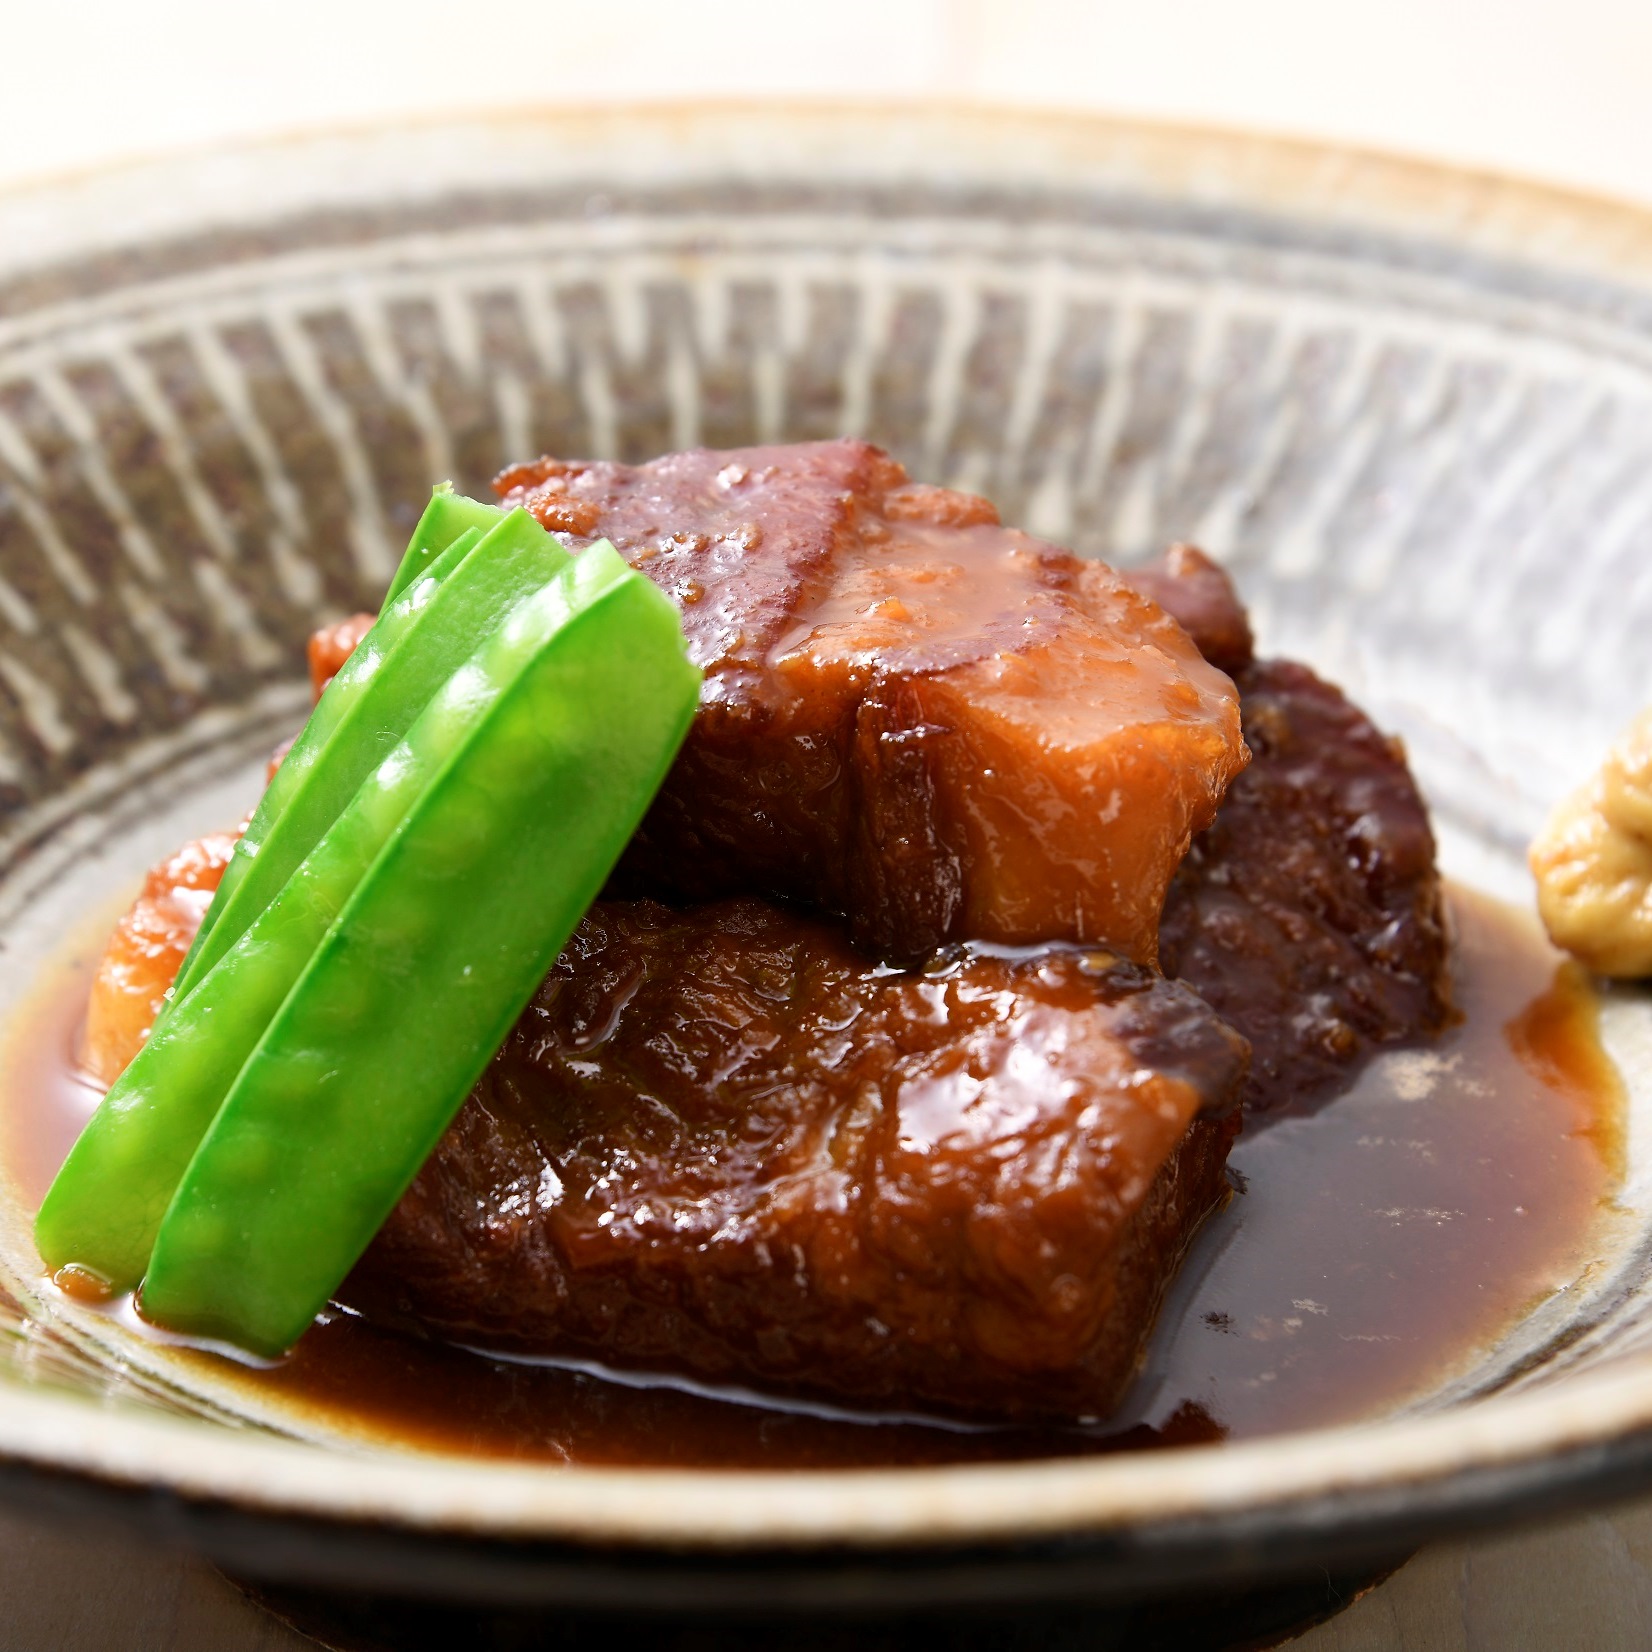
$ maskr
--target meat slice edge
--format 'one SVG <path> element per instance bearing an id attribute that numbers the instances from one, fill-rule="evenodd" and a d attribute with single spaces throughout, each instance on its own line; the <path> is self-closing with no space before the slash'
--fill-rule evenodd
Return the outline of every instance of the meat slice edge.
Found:
<path id="1" fill-rule="evenodd" d="M 1177 542 L 1155 562 L 1126 569 L 1122 576 L 1134 587 L 1157 602 L 1181 625 L 1207 661 L 1235 679 L 1254 662 L 1254 641 L 1248 616 L 1228 572 L 1196 546 Z"/>

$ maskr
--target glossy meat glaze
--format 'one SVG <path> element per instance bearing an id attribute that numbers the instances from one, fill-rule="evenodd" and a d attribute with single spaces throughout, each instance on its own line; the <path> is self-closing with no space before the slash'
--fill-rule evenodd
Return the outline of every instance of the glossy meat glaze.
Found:
<path id="1" fill-rule="evenodd" d="M 915 972 L 871 965 L 832 925 L 747 898 L 675 912 L 648 900 L 597 905 L 345 1290 L 347 1300 L 474 1344 L 560 1353 L 877 1405 L 1004 1415 L 1106 1413 L 1128 1381 L 1164 1280 L 1193 1229 L 1219 1199 L 1246 1046 L 1190 991 L 1107 953 L 1073 948 L 1004 955 L 960 946 Z"/>
<path id="2" fill-rule="evenodd" d="M 644 465 L 535 463 L 501 477 L 504 503 L 523 504 L 576 548 L 604 536 L 676 600 L 706 685 L 695 729 L 623 865 L 617 890 L 682 900 L 761 892 L 846 916 L 855 941 L 884 960 L 915 962 L 949 939 L 1101 941 L 1138 962 L 1153 962 L 1163 894 L 1193 835 L 1205 826 L 1245 757 L 1234 690 L 1162 610 L 1113 571 L 1002 525 L 985 499 L 910 483 L 899 466 L 868 443 L 848 441 L 670 455 Z"/>
<path id="3" fill-rule="evenodd" d="M 1303 1107 L 1334 1094 L 1360 1060 L 1383 1044 L 1438 1031 L 1450 1020 L 1447 931 L 1431 826 L 1399 742 L 1384 735 L 1337 689 L 1297 662 L 1255 660 L 1249 622 L 1226 573 L 1193 547 L 1178 544 L 1159 562 L 1127 576 L 1181 622 L 1207 659 L 1232 676 L 1241 693 L 1243 727 L 1252 760 L 1229 789 L 1214 824 L 1194 842 L 1172 882 L 1160 924 L 1161 965 L 1167 974 L 1184 980 L 1251 1042 L 1254 1056 L 1243 1096 L 1248 1113 Z"/>

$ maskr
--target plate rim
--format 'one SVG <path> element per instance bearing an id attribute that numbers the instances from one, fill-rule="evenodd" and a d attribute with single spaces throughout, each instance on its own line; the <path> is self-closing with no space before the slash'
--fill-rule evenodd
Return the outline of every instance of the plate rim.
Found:
<path id="1" fill-rule="evenodd" d="M 753 97 L 521 105 L 296 128 L 250 139 L 142 153 L 0 183 L 0 277 L 53 260 L 157 239 L 164 231 L 272 222 L 285 208 L 383 204 L 387 180 L 411 199 L 428 199 L 453 182 L 541 183 L 577 180 L 592 157 L 622 168 L 628 181 L 671 181 L 697 176 L 757 182 L 804 169 L 857 182 L 952 179 L 976 183 L 1063 182 L 1079 188 L 1139 186 L 1196 208 L 1274 210 L 1354 230 L 1448 240 L 1454 247 L 1652 288 L 1652 202 L 1509 171 L 1298 134 L 1088 109 L 934 97 L 915 104 L 889 98 Z M 165 198 L 159 210 L 133 211 L 139 193 Z M 845 154 L 844 130 L 856 135 L 852 155 Z"/>
<path id="2" fill-rule="evenodd" d="M 901 1549 L 1168 1529 L 1191 1520 L 1249 1524 L 1294 1512 L 1326 1530 L 1369 1518 L 1399 1497 L 1422 1509 L 1480 1473 L 1491 1487 L 1460 1516 L 1530 1513 L 1539 1498 L 1605 1481 L 1600 1453 L 1652 1429 L 1652 1356 L 1637 1356 L 1608 1373 L 1570 1377 L 1561 1388 L 1488 1396 L 1455 1410 L 1171 1452 L 935 1468 L 758 1472 L 521 1465 L 428 1452 L 327 1454 L 306 1442 L 97 1406 L 95 1401 L 0 1383 L 0 1458 L 110 1484 L 148 1487 L 264 1511 L 511 1541 L 533 1539 L 724 1552 L 835 1547 Z M 170 190 L 199 228 L 232 199 L 258 201 L 254 222 L 279 221 L 283 189 L 296 201 L 325 159 L 345 201 L 398 170 L 417 198 L 501 159 L 570 177 L 609 143 L 634 166 L 670 138 L 686 171 L 774 177 L 801 166 L 844 178 L 843 130 L 854 127 L 861 172 L 893 177 L 927 159 L 975 182 L 1060 179 L 1076 187 L 1136 188 L 1216 211 L 1242 209 L 1443 244 L 1652 295 L 1652 209 L 1605 195 L 1313 140 L 1079 112 L 1028 111 L 999 106 L 757 102 L 716 108 L 695 104 L 512 110 L 484 118 L 379 123 L 114 164 L 0 189 L 0 276 L 116 240 L 154 239 L 165 216 L 120 229 L 109 204 L 137 188 Z M 414 163 L 446 145 L 448 171 L 433 177 Z M 1520 1480 L 1519 1498 L 1498 1497 L 1499 1474 Z M 273 193 L 247 192 L 247 177 L 271 176 Z M 753 149 L 756 132 L 788 137 Z M 1633 1471 L 1652 1480 L 1652 1460 Z"/>

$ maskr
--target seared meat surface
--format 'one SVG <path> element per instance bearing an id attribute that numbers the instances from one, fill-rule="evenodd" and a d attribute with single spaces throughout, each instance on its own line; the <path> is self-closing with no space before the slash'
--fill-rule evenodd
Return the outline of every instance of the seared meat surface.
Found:
<path id="1" fill-rule="evenodd" d="M 670 455 L 641 466 L 542 460 L 501 477 L 504 503 L 524 505 L 577 548 L 605 536 L 677 601 L 706 686 L 694 730 L 622 867 L 615 891 L 684 901 L 758 892 L 845 915 L 856 942 L 886 960 L 915 962 L 949 939 L 1102 941 L 1138 962 L 1152 962 L 1163 894 L 1194 833 L 1206 826 L 1244 755 L 1233 688 L 1152 600 L 1111 570 L 1000 524 L 993 506 L 978 497 L 916 485 L 879 449 L 851 441 Z"/>
<path id="2" fill-rule="evenodd" d="M 1292 662 L 1257 662 L 1238 674 L 1252 764 L 1235 782 L 1211 829 L 1197 839 L 1172 884 L 1161 931 L 1161 961 L 1166 972 L 1183 980 L 1250 1041 L 1254 1054 L 1244 1100 L 1249 1112 L 1308 1105 L 1335 1092 L 1373 1047 L 1437 1032 L 1449 1018 L 1448 950 L 1441 885 L 1427 812 L 1397 743 L 1387 738 L 1336 689 Z"/>
<path id="3" fill-rule="evenodd" d="M 958 947 L 918 972 L 892 972 L 852 950 L 836 926 L 748 898 L 675 912 L 649 901 L 600 903 L 590 914 L 460 1116 L 351 1279 L 348 1299 L 468 1342 L 598 1359 L 896 1409 L 914 1407 L 995 1416 L 1106 1414 L 1134 1372 L 1162 1292 L 1196 1226 L 1220 1199 L 1245 1046 L 1192 992 L 1106 953 L 1066 948 L 1021 953 Z"/>

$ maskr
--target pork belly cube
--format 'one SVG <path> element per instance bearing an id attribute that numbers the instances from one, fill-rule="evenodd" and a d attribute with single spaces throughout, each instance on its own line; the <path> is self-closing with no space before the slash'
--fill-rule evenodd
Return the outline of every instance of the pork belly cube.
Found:
<path id="1" fill-rule="evenodd" d="M 239 832 L 223 832 L 195 839 L 149 870 L 138 896 L 116 925 L 101 957 L 89 994 L 79 1053 L 81 1064 L 95 1081 L 111 1085 L 142 1047 L 187 953 L 238 842 Z"/>
<path id="2" fill-rule="evenodd" d="M 1451 1019 L 1450 958 L 1443 891 L 1428 814 L 1399 742 L 1386 736 L 1336 688 L 1293 661 L 1258 661 L 1239 671 L 1245 728 L 1255 759 L 1234 785 L 1211 828 L 1197 839 L 1173 882 L 1162 921 L 1161 950 L 1165 971 L 1183 980 L 1250 1041 L 1254 1054 L 1243 1101 L 1248 1112 L 1307 1107 L 1337 1094 L 1377 1048 L 1435 1035 Z"/>
<path id="3" fill-rule="evenodd" d="M 856 941 L 888 960 L 915 961 L 950 939 L 1100 941 L 1139 963 L 1153 961 L 1161 902 L 1175 868 L 1245 760 L 1234 690 L 1157 603 L 1110 570 L 1000 524 L 993 506 L 977 497 L 916 485 L 879 449 L 849 441 L 675 454 L 643 465 L 538 463 L 504 473 L 503 502 L 525 505 L 576 549 L 604 536 L 675 599 L 706 683 L 697 723 L 618 876 L 615 892 L 697 900 L 758 891 L 846 915 Z"/>
<path id="4" fill-rule="evenodd" d="M 1178 542 L 1152 563 L 1127 569 L 1124 576 L 1132 586 L 1158 603 L 1182 626 L 1206 660 L 1235 679 L 1254 661 L 1254 641 L 1247 613 L 1226 570 L 1196 546 Z"/>
<path id="5" fill-rule="evenodd" d="M 1252 1044 L 1253 1057 L 1243 1096 L 1247 1115 L 1307 1108 L 1337 1095 L 1377 1049 L 1433 1036 L 1452 1015 L 1444 898 L 1428 812 L 1399 742 L 1384 734 L 1335 687 L 1294 661 L 1255 661 L 1248 619 L 1226 572 L 1192 546 L 1180 545 L 1128 576 L 1178 619 L 1207 658 L 1235 678 L 1251 762 L 1231 787 L 1212 826 L 1196 839 L 1170 887 L 1161 925 L 1161 962 L 1167 973 L 1188 983 Z"/>
<path id="6" fill-rule="evenodd" d="M 1220 1201 L 1246 1047 L 1193 993 L 1109 954 L 1070 948 L 1025 953 L 960 947 L 914 972 L 870 964 L 844 941 L 839 927 L 748 898 L 676 913 L 650 901 L 598 903 L 347 1286 L 348 1301 L 469 1344 L 573 1357 L 869 1406 L 990 1416 L 1103 1416 L 1135 1373 L 1162 1293 L 1200 1220 Z"/>

